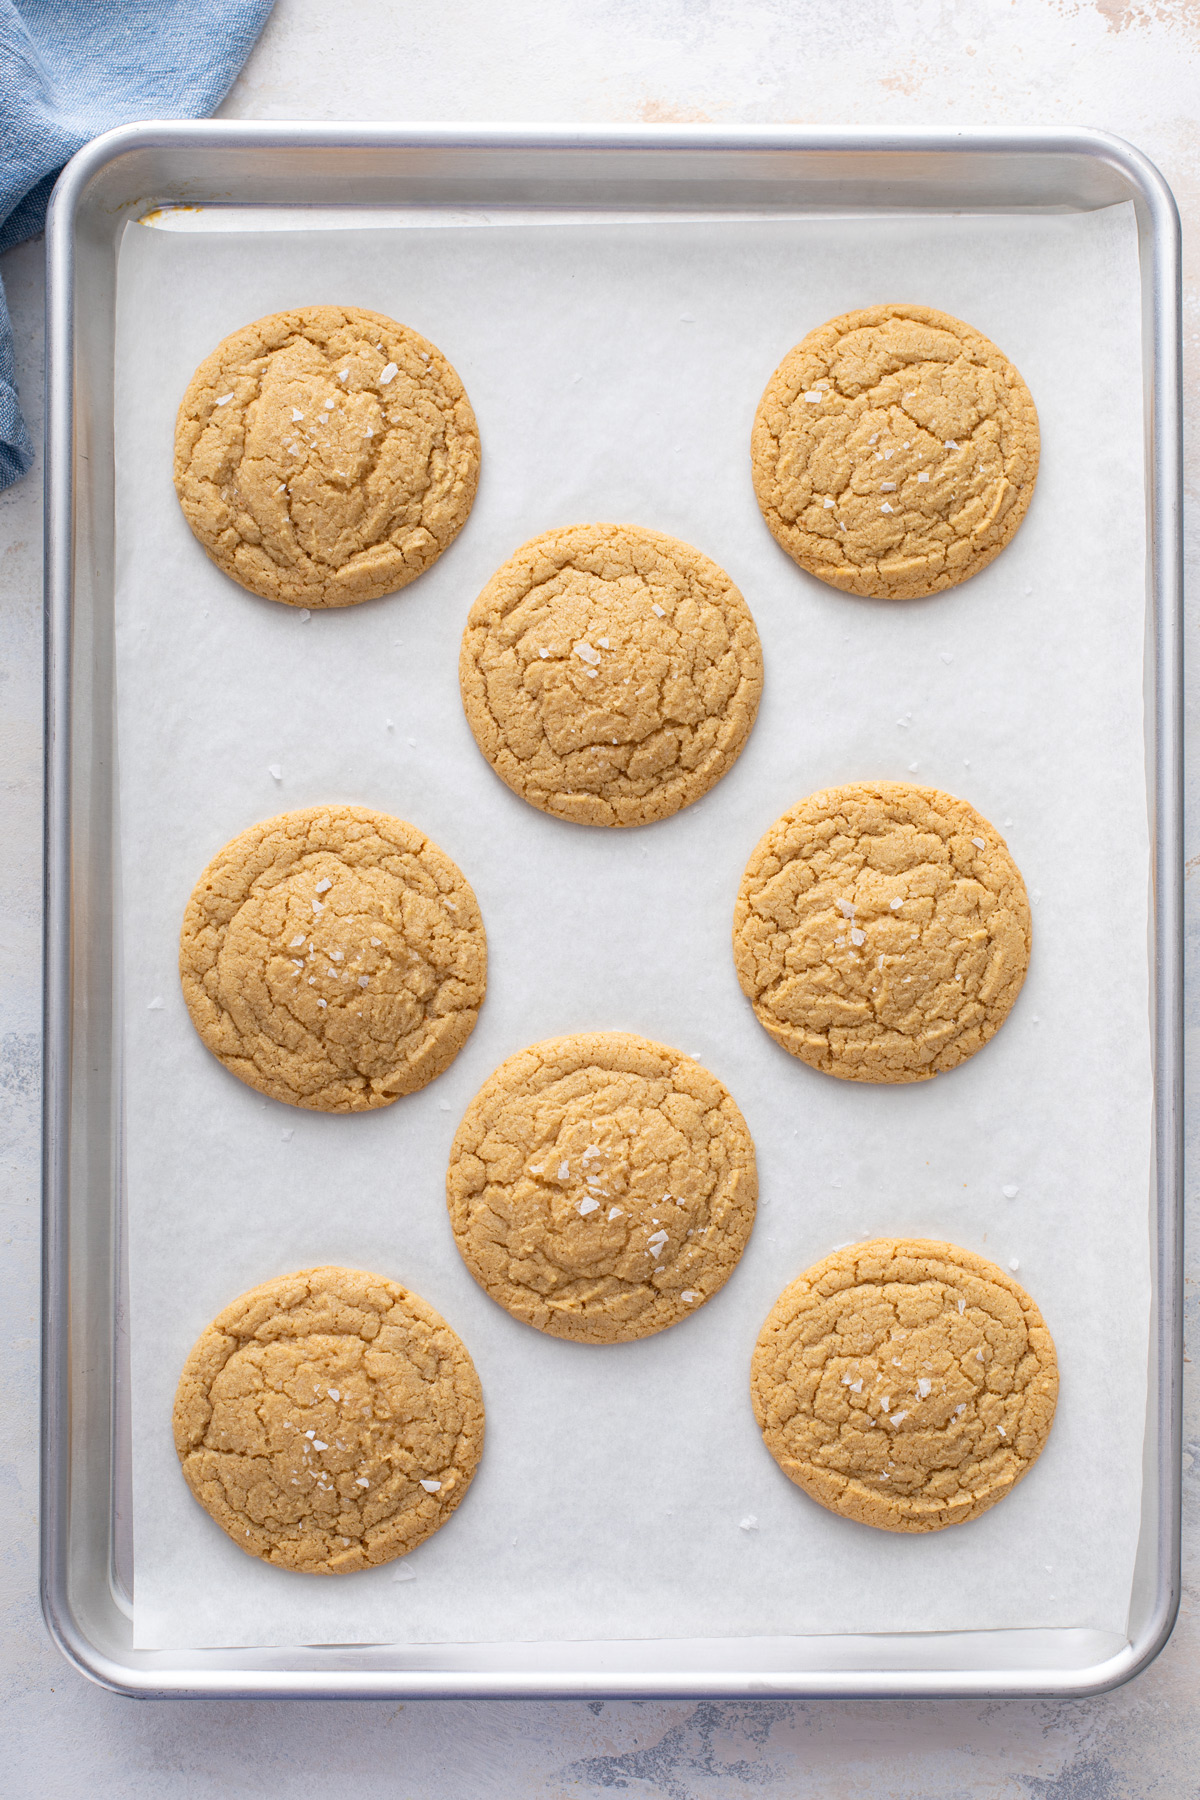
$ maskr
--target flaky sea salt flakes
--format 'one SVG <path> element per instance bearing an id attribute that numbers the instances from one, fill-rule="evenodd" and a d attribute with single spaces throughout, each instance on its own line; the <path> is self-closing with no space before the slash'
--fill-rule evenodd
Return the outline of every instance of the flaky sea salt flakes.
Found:
<path id="1" fill-rule="evenodd" d="M 973 837 L 972 842 L 977 848 L 981 849 L 985 848 L 985 841 L 981 838 L 977 837 Z"/>
<path id="2" fill-rule="evenodd" d="M 281 765 L 277 764 L 268 765 L 268 772 L 274 780 L 278 782 L 282 780 L 283 773 Z"/>
<path id="3" fill-rule="evenodd" d="M 897 896 L 892 898 L 889 903 L 890 910 L 897 910 L 902 906 L 903 902 L 902 898 Z"/>
<path id="4" fill-rule="evenodd" d="M 820 403 L 825 396 L 824 391 L 819 389 L 816 389 L 805 392 L 804 399 L 808 403 Z"/>
<path id="5" fill-rule="evenodd" d="M 656 1259 L 660 1256 L 668 1240 L 668 1234 L 664 1229 L 650 1235 L 647 1241 L 647 1246 L 651 1255 Z"/>
<path id="6" fill-rule="evenodd" d="M 384 386 L 389 384 L 394 378 L 398 371 L 397 365 L 393 362 L 388 362 L 381 371 L 378 378 L 379 385 Z"/>
<path id="7" fill-rule="evenodd" d="M 945 440 L 945 444 L 944 447 L 956 450 L 959 448 L 959 444 L 953 440 Z"/>
<path id="8" fill-rule="evenodd" d="M 658 603 L 655 603 L 651 606 L 653 611 L 657 617 L 662 618 L 665 616 L 665 609 L 661 607 Z"/>
<path id="9" fill-rule="evenodd" d="M 853 920 L 856 910 L 855 904 L 839 897 L 835 899 L 835 903 L 844 918 Z"/>
<path id="10" fill-rule="evenodd" d="M 917 476 L 918 483 L 928 483 L 930 479 L 929 473 L 925 471 L 920 471 Z"/>
<path id="11" fill-rule="evenodd" d="M 294 1128 L 283 1128 L 281 1131 L 281 1140 L 285 1142 L 290 1141 L 294 1136 Z"/>
<path id="12" fill-rule="evenodd" d="M 569 1162 L 565 1160 L 559 1163 L 558 1174 L 558 1180 L 566 1180 L 569 1176 Z"/>
<path id="13" fill-rule="evenodd" d="M 371 937 L 369 940 L 371 946 L 375 947 L 379 947 L 382 941 L 375 937 Z"/>
<path id="14" fill-rule="evenodd" d="M 315 886 L 315 893 L 323 893 L 329 890 L 333 885 L 331 879 L 326 877 L 319 881 Z"/>
<path id="15" fill-rule="evenodd" d="M 888 502 L 883 502 L 880 510 L 884 513 L 891 514 L 894 510 Z"/>
<path id="16" fill-rule="evenodd" d="M 393 1582 L 406 1582 L 416 1580 L 416 1572 L 401 1563 L 394 1572 L 392 1578 Z"/>
<path id="17" fill-rule="evenodd" d="M 323 998 L 318 997 L 317 1002 L 318 1007 L 322 1009 L 327 1009 L 327 1001 Z"/>
<path id="18" fill-rule="evenodd" d="M 365 1489 L 370 1487 L 370 1482 L 368 1478 L 360 1476 L 356 1478 L 355 1484 Z"/>
<path id="19" fill-rule="evenodd" d="M 683 1290 L 681 1294 L 681 1299 L 686 1303 L 690 1304 L 695 1302 L 699 1297 L 697 1290 Z"/>
<path id="20" fill-rule="evenodd" d="M 930 1379 L 925 1377 L 920 1377 L 917 1383 L 919 1398 L 926 1398 L 930 1394 L 932 1387 L 932 1383 Z"/>
<path id="21" fill-rule="evenodd" d="M 547 659 L 550 654 L 549 648 L 539 647 L 538 652 L 539 659 Z"/>
<path id="22" fill-rule="evenodd" d="M 305 934 L 297 934 L 289 943 L 289 948 L 294 948 L 302 946 L 306 942 Z"/>
<path id="23" fill-rule="evenodd" d="M 751 1514 L 739 1521 L 739 1529 L 746 1532 L 755 1531 L 759 1529 L 758 1521 L 756 1516 Z"/>
<path id="24" fill-rule="evenodd" d="M 222 407 L 230 402 L 234 397 L 232 392 L 216 399 L 215 404 L 218 407 Z"/>
<path id="25" fill-rule="evenodd" d="M 896 482 L 884 482 L 880 484 L 880 491 L 885 492 L 896 492 Z"/>
<path id="26" fill-rule="evenodd" d="M 600 1202 L 590 1197 L 580 1200 L 577 1204 L 577 1210 L 581 1216 L 586 1216 L 599 1209 Z"/>
<path id="27" fill-rule="evenodd" d="M 1020 1266 L 1018 1259 L 1014 1257 L 1010 1259 L 1008 1265 L 1011 1272 L 1017 1272 Z"/>
<path id="28" fill-rule="evenodd" d="M 900 1411 L 890 1415 L 890 1422 L 895 1426 L 899 1424 L 903 1419 L 907 1417 L 907 1411 Z"/>
<path id="29" fill-rule="evenodd" d="M 338 372 L 338 381 L 345 382 L 349 374 L 349 369 L 348 368 Z"/>
<path id="30" fill-rule="evenodd" d="M 853 945 L 860 946 L 865 942 L 865 934 L 859 927 L 854 927 L 850 932 L 850 940 Z"/>
<path id="31" fill-rule="evenodd" d="M 440 1491 L 442 1484 L 440 1480 L 429 1478 L 422 1478 L 420 1484 L 425 1491 L 429 1493 L 435 1493 Z"/>
<path id="32" fill-rule="evenodd" d="M 369 984 L 369 976 L 363 975 L 357 978 L 359 987 L 365 989 Z"/>
<path id="33" fill-rule="evenodd" d="M 610 1222 L 619 1217 L 624 1216 L 624 1209 L 618 1206 L 612 1206 L 607 1215 Z"/>
<path id="34" fill-rule="evenodd" d="M 1003 1196 L 1008 1199 L 1014 1199 L 1020 1190 L 1017 1184 L 1005 1184 L 1002 1189 Z"/>
<path id="35" fill-rule="evenodd" d="M 965 1298 L 959 1295 L 957 1302 L 957 1307 L 960 1315 L 965 1312 Z"/>
<path id="36" fill-rule="evenodd" d="M 299 615 L 300 622 L 308 622 L 311 618 L 311 613 L 309 609 L 305 608 L 300 610 Z"/>
<path id="37" fill-rule="evenodd" d="M 574 653 L 585 663 L 591 665 L 598 665 L 601 660 L 599 652 L 583 639 L 575 644 Z"/>
<path id="38" fill-rule="evenodd" d="M 293 422 L 299 422 L 303 420 L 304 416 L 303 412 L 293 407 L 291 416 Z"/>
<path id="39" fill-rule="evenodd" d="M 833 497 L 825 496 L 823 500 L 823 507 L 825 510 L 829 510 L 833 508 L 835 504 Z"/>

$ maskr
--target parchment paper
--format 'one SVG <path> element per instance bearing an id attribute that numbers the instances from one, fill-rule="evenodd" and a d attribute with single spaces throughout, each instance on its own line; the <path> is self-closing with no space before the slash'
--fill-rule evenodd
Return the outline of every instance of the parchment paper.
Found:
<path id="1" fill-rule="evenodd" d="M 1148 845 L 1142 683 L 1145 602 L 1142 385 L 1134 215 L 1128 206 L 1087 215 L 519 225 L 227 236 L 128 229 L 121 254 L 117 377 L 119 722 L 125 1027 L 124 1142 L 132 1319 L 136 1643 L 140 1646 L 672 1637 L 1060 1626 L 1124 1631 L 1138 1526 L 1146 1390 L 1151 1093 L 1147 948 Z M 514 1322 L 475 1285 L 456 1255 L 443 1203 L 446 1153 L 465 1104 L 498 1061 L 537 1038 L 594 1027 L 633 1030 L 693 1053 L 730 1085 L 756 1139 L 763 1197 L 751 1243 L 727 1288 L 694 1318 L 646 1342 L 600 1350 L 552 1341 Z M 474 1038 L 426 1091 L 373 1115 L 329 1118 L 264 1101 L 223 1070 L 192 1031 L 176 979 L 177 933 L 188 893 L 209 856 L 253 820 L 320 801 L 360 802 L 412 819 L 457 860 L 478 893 L 491 942 L 489 992 Z M 476 1359 L 487 1403 L 488 1440 L 475 1485 L 450 1524 L 401 1564 L 338 1580 L 282 1573 L 240 1553 L 190 1498 L 168 1426 L 178 1371 L 197 1333 L 238 1293 L 274 1275 L 325 1261 L 379 1270 L 414 1287 L 449 1319 Z M 170 484 L 174 411 L 193 368 L 225 333 L 269 311 L 313 301 L 363 304 L 408 322 L 440 344 L 461 374 L 480 419 L 485 465 L 472 519 L 436 567 L 398 597 L 313 617 L 250 596 L 218 574 L 190 536 Z M 765 645 L 766 693 L 748 749 L 715 792 L 667 823 L 627 832 L 568 827 L 521 803 L 492 775 L 473 744 L 458 701 L 456 650 L 468 606 L 494 568 L 534 532 L 578 520 L 634 520 L 690 540 L 727 569 L 748 597 Z M 1035 949 L 1026 989 L 998 1038 L 962 1069 L 922 1086 L 871 1088 L 826 1079 L 774 1047 L 736 987 L 728 937 L 744 860 L 776 815 L 820 785 L 906 775 L 966 796 L 1005 833 L 1034 899 Z M 751 1346 L 779 1289 L 836 1244 L 874 1234 L 931 1235 L 1018 1265 L 1056 1337 L 1063 1375 L 1058 1418 L 1042 1461 L 1011 1497 L 977 1522 L 930 1537 L 898 1538 L 835 1518 L 790 1485 L 764 1450 L 747 1401 Z M 968 319 L 1005 348 L 1027 379 L 1041 415 L 1042 469 L 1031 511 L 1011 547 L 969 585 L 920 603 L 854 601 L 801 574 L 768 535 L 751 492 L 747 439 L 764 382 L 791 343 L 832 314 L 889 298 L 921 300 Z"/>

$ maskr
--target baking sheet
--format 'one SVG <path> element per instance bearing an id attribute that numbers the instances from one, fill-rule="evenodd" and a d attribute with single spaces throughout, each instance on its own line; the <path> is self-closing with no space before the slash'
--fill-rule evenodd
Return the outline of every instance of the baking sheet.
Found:
<path id="1" fill-rule="evenodd" d="M 1080 215 L 518 225 L 224 236 L 128 229 L 120 256 L 117 380 L 118 713 L 124 937 L 124 1148 L 132 1335 L 135 1633 L 137 1647 L 766 1635 L 1068 1626 L 1124 1632 L 1139 1522 L 1149 1316 L 1148 1219 L 1151 1101 L 1147 944 L 1149 858 L 1142 708 L 1145 560 L 1140 290 L 1132 207 Z M 498 1061 L 538 1037 L 595 1027 L 636 1031 L 692 1052 L 729 1084 L 760 1154 L 761 1214 L 742 1263 L 722 1294 L 686 1323 L 643 1343 L 598 1350 L 551 1341 L 513 1322 L 476 1287 L 455 1253 L 442 1199 L 446 1153 L 465 1104 Z M 444 1077 L 380 1114 L 330 1119 L 263 1101 L 207 1056 L 186 1017 L 176 975 L 178 921 L 195 878 L 212 852 L 255 818 L 335 799 L 409 816 L 458 861 L 478 894 L 490 936 L 490 989 L 475 1035 Z M 196 1334 L 234 1295 L 274 1274 L 327 1260 L 375 1269 L 408 1283 L 442 1311 L 470 1348 L 484 1385 L 489 1439 L 472 1491 L 449 1525 L 402 1563 L 337 1581 L 287 1574 L 243 1556 L 193 1502 L 177 1469 L 168 1420 L 179 1369 Z M 471 521 L 436 567 L 397 597 L 309 619 L 238 590 L 207 562 L 179 513 L 169 478 L 174 409 L 194 366 L 224 334 L 264 312 L 319 300 L 374 306 L 432 336 L 459 369 L 480 420 L 485 468 Z M 492 776 L 472 743 L 457 696 L 456 649 L 468 606 L 494 567 L 535 531 L 581 519 L 629 519 L 685 537 L 724 565 L 746 594 L 764 642 L 765 698 L 747 751 L 714 793 L 669 822 L 625 833 L 572 828 L 526 807 Z M 757 1025 L 735 982 L 727 937 L 745 857 L 777 814 L 814 788 L 866 776 L 909 777 L 965 795 L 1004 832 L 1031 889 L 1036 949 L 1024 992 L 998 1039 L 962 1069 L 921 1087 L 875 1089 L 832 1081 L 787 1058 Z M 944 1237 L 1018 1267 L 1054 1332 L 1063 1373 L 1058 1419 L 1042 1461 L 1009 1500 L 969 1526 L 927 1538 L 892 1538 L 826 1514 L 787 1482 L 763 1448 L 747 1402 L 748 1357 L 778 1289 L 836 1243 L 880 1233 Z M 748 479 L 749 424 L 767 375 L 814 322 L 886 298 L 920 299 L 971 320 L 1013 356 L 1040 407 L 1043 467 L 1029 516 L 1008 551 L 962 590 L 902 606 L 849 599 L 801 574 L 766 533 Z"/>

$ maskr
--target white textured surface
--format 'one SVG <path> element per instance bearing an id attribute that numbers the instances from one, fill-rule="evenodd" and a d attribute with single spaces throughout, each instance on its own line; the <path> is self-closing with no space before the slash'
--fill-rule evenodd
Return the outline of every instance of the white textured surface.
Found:
<path id="1" fill-rule="evenodd" d="M 0 498 L 0 667 L 0 819 L 7 873 L 0 1056 L 0 1156 L 3 1166 L 0 1379 L 9 1404 L 0 1462 L 4 1554 L 0 1561 L 0 1672 L 9 1702 L 0 1717 L 3 1788 L 15 1795 L 186 1800 L 288 1790 L 290 1794 L 550 1800 L 615 1790 L 676 1800 L 726 1800 L 755 1791 L 806 1800 L 1136 1800 L 1196 1793 L 1200 1745 L 1194 1530 L 1185 1537 L 1185 1599 L 1174 1639 L 1148 1673 L 1119 1693 L 1083 1703 L 929 1704 L 411 1704 L 406 1707 L 144 1704 L 105 1695 L 70 1672 L 44 1637 L 36 1601 L 37 1118 L 40 802 L 40 499 L 36 475 Z M 883 0 L 700 4 L 698 0 L 514 0 L 502 9 L 480 0 L 449 0 L 425 9 L 378 0 L 283 0 L 225 109 L 232 116 L 300 117 L 781 120 L 883 124 L 1081 123 L 1127 136 L 1157 161 L 1179 198 L 1187 237 L 1200 209 L 1200 11 L 1186 0 L 1013 0 Z M 31 244 L 5 257 L 4 272 L 17 329 L 23 400 L 32 416 L 40 409 L 41 248 Z M 1185 381 L 1196 382 L 1197 261 L 1185 260 Z M 1196 1405 L 1189 1391 L 1184 1525 L 1196 1524 Z"/>

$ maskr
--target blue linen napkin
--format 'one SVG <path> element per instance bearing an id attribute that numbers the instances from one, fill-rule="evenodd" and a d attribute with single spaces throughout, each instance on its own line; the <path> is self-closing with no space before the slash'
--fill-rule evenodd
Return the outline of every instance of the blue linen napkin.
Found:
<path id="1" fill-rule="evenodd" d="M 275 0 L 0 0 L 0 253 L 42 230 L 51 191 L 60 169 L 82 145 L 108 128 L 140 119 L 206 116 L 220 103 L 260 33 Z M 17 398 L 11 324 L 0 282 L 0 491 L 29 469 L 34 453 Z"/>

